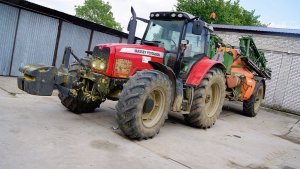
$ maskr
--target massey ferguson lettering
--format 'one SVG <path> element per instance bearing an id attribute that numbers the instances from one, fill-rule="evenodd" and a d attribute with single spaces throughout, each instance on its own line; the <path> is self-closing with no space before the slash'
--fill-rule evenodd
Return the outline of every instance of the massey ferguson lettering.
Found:
<path id="1" fill-rule="evenodd" d="M 151 56 L 162 58 L 163 56 L 163 52 L 159 52 L 150 50 L 146 50 L 134 48 L 123 48 L 119 51 L 125 53 L 139 54 Z"/>
<path id="2" fill-rule="evenodd" d="M 161 55 L 159 53 L 152 51 L 147 50 L 135 49 L 135 53 L 149 55 L 159 56 L 158 57 Z"/>

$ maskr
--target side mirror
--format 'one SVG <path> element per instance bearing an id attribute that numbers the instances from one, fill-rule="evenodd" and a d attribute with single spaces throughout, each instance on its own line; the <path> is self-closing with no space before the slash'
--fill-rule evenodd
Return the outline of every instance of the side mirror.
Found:
<path id="1" fill-rule="evenodd" d="M 204 25 L 204 22 L 200 20 L 196 20 L 193 22 L 192 33 L 196 35 L 201 35 Z"/>

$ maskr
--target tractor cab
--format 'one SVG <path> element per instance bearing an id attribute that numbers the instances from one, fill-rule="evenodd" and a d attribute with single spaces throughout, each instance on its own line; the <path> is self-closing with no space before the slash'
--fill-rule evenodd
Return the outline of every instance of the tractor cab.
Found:
<path id="1" fill-rule="evenodd" d="M 188 72 L 190 71 L 192 66 L 203 57 L 208 55 L 208 48 L 210 31 L 212 31 L 212 28 L 209 28 L 208 24 L 203 21 L 199 18 L 183 12 L 152 12 L 150 15 L 150 20 L 148 21 L 148 25 L 144 35 L 140 43 L 144 45 L 156 46 L 164 48 L 164 55 L 163 64 L 173 69 L 176 76 L 184 79 L 188 77 Z"/>

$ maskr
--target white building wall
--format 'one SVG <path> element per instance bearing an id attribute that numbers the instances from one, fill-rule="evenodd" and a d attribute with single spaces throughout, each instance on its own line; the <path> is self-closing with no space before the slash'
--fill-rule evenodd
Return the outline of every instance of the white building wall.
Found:
<path id="1" fill-rule="evenodd" d="M 271 68 L 272 72 L 272 80 L 267 80 L 266 84 L 267 86 L 265 99 L 263 103 L 265 106 L 277 109 L 282 110 L 293 112 L 300 114 L 300 51 L 300 37 L 282 36 L 274 35 L 254 34 L 250 34 L 235 32 L 215 31 L 225 42 L 239 48 L 239 37 L 248 35 L 252 35 L 256 45 L 258 49 L 263 50 L 268 61 L 267 66 Z"/>

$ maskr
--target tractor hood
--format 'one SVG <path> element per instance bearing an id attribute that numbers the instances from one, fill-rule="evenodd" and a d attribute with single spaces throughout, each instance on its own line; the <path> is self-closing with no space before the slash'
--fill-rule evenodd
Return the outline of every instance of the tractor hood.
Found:
<path id="1" fill-rule="evenodd" d="M 139 54 L 151 56 L 155 57 L 163 58 L 164 54 L 164 48 L 160 47 L 144 45 L 136 44 L 127 44 L 114 43 L 110 44 L 100 44 L 96 46 L 98 46 L 107 47 L 112 49 L 114 48 L 117 52 L 128 53 L 135 54 Z"/>
<path id="2" fill-rule="evenodd" d="M 149 61 L 161 63 L 162 65 L 165 50 L 161 47 L 151 46 L 136 44 L 99 44 L 98 47 L 103 49 L 104 48 L 109 48 L 110 50 L 110 55 L 108 60 L 107 71 L 102 73 L 106 75 L 115 78 L 127 78 L 132 75 L 137 71 L 148 69 L 152 69 L 152 66 L 148 63 Z"/>

